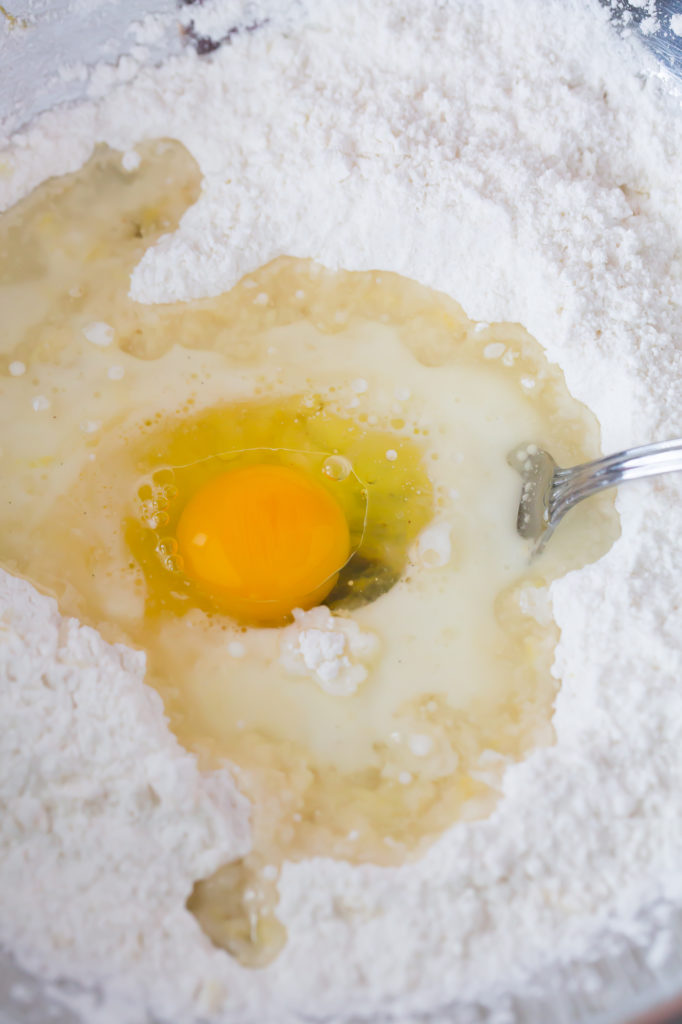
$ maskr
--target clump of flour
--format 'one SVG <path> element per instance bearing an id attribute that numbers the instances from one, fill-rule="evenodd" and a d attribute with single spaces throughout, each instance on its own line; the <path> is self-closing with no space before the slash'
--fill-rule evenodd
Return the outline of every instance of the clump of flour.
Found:
<path id="1" fill-rule="evenodd" d="M 306 611 L 294 609 L 294 623 L 281 631 L 280 660 L 286 671 L 292 674 L 310 677 L 326 692 L 335 696 L 351 696 L 367 678 L 368 670 L 365 664 L 376 652 L 379 642 L 373 634 L 363 631 L 353 619 L 333 615 L 328 608 L 321 606 Z"/>
<path id="2" fill-rule="evenodd" d="M 555 715 L 557 744 L 505 772 L 502 799 L 490 820 L 454 826 L 418 863 L 393 870 L 321 860 L 284 867 L 279 912 L 290 934 L 287 947 L 271 967 L 251 974 L 211 947 L 183 906 L 191 881 L 247 848 L 246 810 L 227 775 L 203 777 L 166 731 L 157 699 L 143 686 L 140 659 L 59 618 L 52 603 L 4 576 L 0 591 L 3 620 L 3 762 L 0 829 L 0 936 L 32 968 L 101 985 L 110 995 L 172 1019 L 251 1022 L 385 1017 L 408 1024 L 430 1009 L 438 1020 L 581 1020 L 600 1009 L 612 1011 L 624 986 L 644 990 L 680 976 L 682 825 L 678 811 L 682 774 L 681 549 L 671 540 L 682 533 L 682 486 L 672 477 L 621 492 L 622 538 L 603 561 L 552 585 L 553 612 L 562 632 L 555 670 L 562 682 Z M 77 168 L 100 139 L 129 152 L 142 137 L 178 137 L 197 158 L 205 177 L 202 195 L 174 233 L 145 255 L 130 284 L 139 302 L 163 302 L 215 294 L 279 254 L 313 258 L 331 267 L 394 270 L 452 294 L 474 319 L 522 322 L 564 369 L 570 389 L 600 416 L 605 450 L 682 433 L 680 112 L 658 84 L 637 74 L 597 4 L 564 4 L 556 0 L 457 2 L 321 0 L 281 30 L 275 4 L 258 4 L 272 20 L 203 59 L 189 52 L 155 69 L 100 75 L 97 101 L 44 115 L 2 154 L 0 205 L 8 205 L 48 175 Z"/>
<path id="3" fill-rule="evenodd" d="M 418 537 L 410 553 L 411 558 L 418 566 L 435 568 L 445 566 L 449 561 L 452 553 L 451 534 L 451 524 L 446 520 L 436 520 L 424 529 Z"/>

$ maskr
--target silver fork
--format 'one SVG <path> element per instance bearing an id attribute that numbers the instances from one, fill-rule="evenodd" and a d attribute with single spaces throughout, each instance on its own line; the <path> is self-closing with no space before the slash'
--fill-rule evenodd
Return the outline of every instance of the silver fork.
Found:
<path id="1" fill-rule="evenodd" d="M 509 464 L 520 473 L 522 480 L 521 494 L 517 516 L 517 531 L 524 538 L 535 541 L 534 552 L 540 552 L 565 514 L 580 501 L 606 488 L 617 486 L 625 481 L 682 470 L 682 438 L 623 450 L 597 460 L 566 469 L 560 468 L 550 454 L 532 444 L 525 444 L 513 450 L 508 457 Z"/>

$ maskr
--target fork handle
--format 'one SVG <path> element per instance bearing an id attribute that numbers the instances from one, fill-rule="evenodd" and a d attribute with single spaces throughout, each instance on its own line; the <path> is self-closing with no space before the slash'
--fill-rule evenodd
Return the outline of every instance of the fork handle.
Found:
<path id="1" fill-rule="evenodd" d="M 625 481 L 682 470 L 682 438 L 627 449 L 600 459 L 567 469 L 556 469 L 549 507 L 549 519 L 556 522 L 578 502 L 603 489 L 616 486 Z"/>

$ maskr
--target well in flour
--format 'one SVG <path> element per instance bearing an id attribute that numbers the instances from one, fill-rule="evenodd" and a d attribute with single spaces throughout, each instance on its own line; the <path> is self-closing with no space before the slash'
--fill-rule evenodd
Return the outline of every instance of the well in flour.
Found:
<path id="1" fill-rule="evenodd" d="M 240 814 L 203 802 L 200 821 L 186 813 L 196 791 L 206 801 L 215 779 L 183 774 L 164 744 L 121 771 L 122 742 L 145 707 L 140 677 L 126 661 L 103 723 L 95 711 L 110 688 L 110 650 L 96 635 L 63 626 L 50 605 L 3 576 L 3 608 L 13 611 L 4 678 L 23 682 L 2 687 L 3 751 L 2 797 L 23 811 L 0 819 L 0 932 L 38 970 L 106 984 L 108 1017 L 117 1024 L 146 1002 L 163 1018 L 256 1021 L 323 1016 L 343 1022 L 350 1004 L 367 1018 L 389 1013 L 402 1024 L 428 1012 L 475 1020 L 514 1016 L 583 1020 L 598 1008 L 614 1016 L 626 976 L 628 991 L 679 977 L 680 751 L 679 552 L 668 540 L 679 531 L 680 496 L 674 479 L 619 496 L 624 537 L 604 561 L 552 584 L 552 604 L 562 632 L 553 672 L 562 681 L 553 722 L 558 743 L 506 772 L 503 798 L 491 820 L 452 828 L 419 862 L 402 870 L 317 860 L 286 864 L 279 882 L 279 913 L 290 938 L 274 965 L 254 974 L 212 950 L 182 907 L 193 878 L 246 851 L 229 842 Z M 261 34 L 242 35 L 204 62 L 190 54 L 124 82 L 131 68 L 97 68 L 97 101 L 47 115 L 24 132 L 1 158 L 0 193 L 6 206 L 46 177 L 81 167 L 97 140 L 129 152 L 144 137 L 179 137 L 200 162 L 205 183 L 197 205 L 135 269 L 134 296 L 151 303 L 218 295 L 282 252 L 349 269 L 387 268 L 457 297 L 474 319 L 523 323 L 563 368 L 572 393 L 598 414 L 605 451 L 681 432 L 679 327 L 680 109 L 610 35 L 598 5 L 498 0 L 444 4 L 405 3 L 262 5 L 273 20 Z M 68 795 L 74 772 L 99 787 L 97 828 L 83 829 Z M 159 808 L 153 814 L 136 796 L 153 757 Z M 96 864 L 100 884 L 86 891 L 74 862 Z M 134 837 L 124 862 L 113 856 L 129 826 Z M 85 743 L 64 745 L 66 715 Z M 39 905 L 35 900 L 36 864 L 47 887 Z M 239 3 L 218 5 L 228 27 Z M 136 904 L 128 904 L 131 874 L 136 876 Z"/>
<path id="2" fill-rule="evenodd" d="M 533 437 L 570 463 L 596 453 L 597 430 L 587 411 L 569 398 L 561 377 L 522 328 L 500 323 L 479 332 L 453 301 L 396 275 L 331 273 L 314 264 L 280 258 L 222 297 L 160 309 L 131 302 L 124 289 L 141 246 L 175 218 L 196 187 L 194 165 L 182 146 L 168 142 L 140 145 L 141 166 L 122 175 L 118 153 L 99 152 L 82 172 L 40 189 L 0 221 L 7 268 L 18 252 L 8 241 L 23 236 L 23 262 L 41 268 L 13 299 L 13 350 L 28 360 L 31 380 L 8 379 L 3 392 L 6 423 L 14 419 L 35 379 L 54 396 L 54 414 L 42 432 L 17 433 L 5 478 L 3 562 L 57 597 L 61 610 L 147 653 L 147 681 L 161 693 L 172 729 L 206 770 L 234 765 L 240 788 L 253 802 L 254 849 L 245 859 L 196 884 L 189 905 L 211 939 L 250 966 L 261 966 L 281 950 L 286 931 L 274 915 L 277 889 L 261 868 L 316 855 L 381 864 L 400 863 L 420 853 L 454 820 L 487 816 L 495 805 L 503 767 L 553 739 L 549 720 L 556 687 L 549 671 L 556 631 L 523 611 L 522 594 L 603 552 L 617 532 L 608 497 L 576 512 L 543 558 L 529 565 L 529 549 L 514 529 L 519 480 L 507 464 L 507 452 L 520 437 Z M 335 560 L 303 586 L 289 553 L 309 544 L 299 533 L 300 505 L 284 515 L 272 536 L 261 496 L 274 479 L 324 498 L 323 534 L 339 519 L 348 535 Z M 126 389 L 103 385 L 113 346 L 125 365 Z M 224 490 L 256 479 L 260 490 L 245 519 L 245 492 L 223 499 Z M 233 555 L 217 537 L 225 520 L 242 533 Z M 259 590 L 274 558 L 278 567 L 276 598 Z M 52 497 L 41 513 L 32 504 L 39 489 Z M 530 374 L 539 386 L 530 396 L 519 381 Z M 99 196 L 95 221 L 85 200 Z M 489 360 L 496 344 L 506 357 Z"/>

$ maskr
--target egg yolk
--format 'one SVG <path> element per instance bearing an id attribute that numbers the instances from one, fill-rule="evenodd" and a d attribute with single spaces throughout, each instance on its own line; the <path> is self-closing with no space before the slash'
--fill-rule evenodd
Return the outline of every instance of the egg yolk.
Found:
<path id="1" fill-rule="evenodd" d="M 296 607 L 309 608 L 321 602 L 333 588 L 338 574 L 350 555 L 349 527 L 340 505 L 324 487 L 297 470 L 283 465 L 255 465 L 222 473 L 198 489 L 181 512 L 176 535 L 185 574 L 218 600 L 225 610 L 239 617 L 260 621 L 274 621 L 284 617 Z"/>

